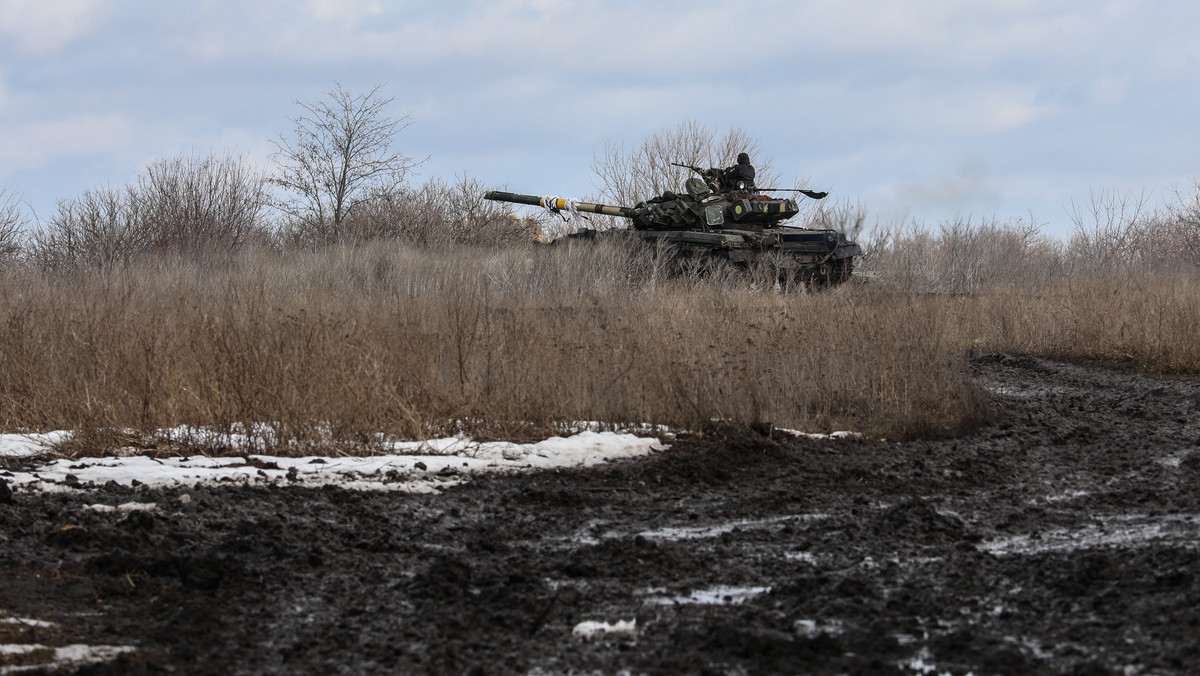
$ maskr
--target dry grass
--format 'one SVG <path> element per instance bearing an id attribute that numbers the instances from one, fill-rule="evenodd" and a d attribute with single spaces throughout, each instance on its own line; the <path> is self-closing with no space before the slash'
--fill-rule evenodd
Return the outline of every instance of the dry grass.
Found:
<path id="1" fill-rule="evenodd" d="M 1074 235 L 1065 243 L 1042 235 L 1033 220 L 1008 223 L 957 221 L 942 225 L 936 233 L 918 227 L 879 233 L 868 248 L 867 267 L 875 272 L 879 290 L 902 296 L 923 295 L 939 298 L 939 309 L 947 314 L 953 342 L 967 347 L 968 354 L 992 351 L 1032 353 L 1070 359 L 1122 364 L 1157 372 L 1200 373 L 1200 246 L 1200 201 L 1185 201 L 1152 211 L 1120 194 L 1094 198 L 1087 215 L 1077 215 Z"/>
<path id="2" fill-rule="evenodd" d="M 656 256 L 593 245 L 432 250 L 383 243 L 289 254 L 244 249 L 224 257 L 143 259 L 135 264 L 49 273 L 21 267 L 0 272 L 0 429 L 15 430 L 80 429 L 78 453 L 132 445 L 224 452 L 220 442 L 152 431 L 194 425 L 250 434 L 260 450 L 279 453 L 372 452 L 387 438 L 415 438 L 461 430 L 478 436 L 533 437 L 585 419 L 617 426 L 647 423 L 701 430 L 717 419 L 745 427 L 762 421 L 821 433 L 846 428 L 891 438 L 946 433 L 975 424 L 986 415 L 986 398 L 970 381 L 966 357 L 985 352 L 1008 351 L 1123 362 L 1158 371 L 1200 373 L 1200 278 L 1195 263 L 1178 258 L 1147 268 L 1090 255 L 1079 237 L 1065 244 L 1043 237 L 1030 224 L 948 224 L 935 233 L 908 229 L 875 238 L 865 262 L 875 280 L 819 293 L 779 293 L 752 276 L 718 275 L 701 281 L 666 277 Z M 1188 227 L 1159 213 L 1155 232 Z"/>
<path id="3" fill-rule="evenodd" d="M 381 437 L 420 437 L 464 426 L 477 435 L 539 433 L 572 421 L 591 420 L 617 424 L 654 423 L 696 429 L 717 418 L 744 425 L 762 421 L 823 432 L 847 427 L 885 434 L 915 434 L 951 428 L 978 414 L 979 406 L 956 347 L 943 342 L 942 314 L 931 311 L 931 299 L 876 303 L 850 289 L 828 294 L 781 294 L 658 279 L 652 262 L 611 248 L 575 247 L 431 253 L 380 245 L 283 257 L 259 251 L 202 263 L 178 261 L 68 274 L 10 272 L 0 285 L 0 424 L 5 429 L 123 430 L 111 443 L 130 443 L 126 430 L 153 430 L 185 425 L 259 431 L 262 450 L 308 452 L 313 446 L 368 452 Z"/>
<path id="4" fill-rule="evenodd" d="M 959 301 L 960 339 L 971 344 L 972 352 L 1006 351 L 1038 354 L 1070 359 L 1128 365 L 1144 370 L 1168 373 L 1200 373 L 1200 283 L 1200 274 L 1194 271 L 1157 271 L 1123 278 L 1083 275 L 1056 281 L 1044 287 L 1021 294 L 1012 290 L 981 294 Z"/>

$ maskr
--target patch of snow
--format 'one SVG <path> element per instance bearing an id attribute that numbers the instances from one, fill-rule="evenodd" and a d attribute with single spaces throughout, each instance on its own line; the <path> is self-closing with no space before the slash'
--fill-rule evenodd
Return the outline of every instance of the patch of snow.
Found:
<path id="1" fill-rule="evenodd" d="M 785 559 L 789 561 L 796 561 L 813 565 L 817 565 L 818 561 L 817 557 L 812 553 L 805 551 L 801 551 L 797 552 L 786 552 L 784 555 Z"/>
<path id="2" fill-rule="evenodd" d="M 636 618 L 631 620 L 619 620 L 614 623 L 595 621 L 584 621 L 577 624 L 572 631 L 574 637 L 586 640 L 601 638 L 609 635 L 627 637 L 635 636 L 637 630 Z"/>
<path id="3" fill-rule="evenodd" d="M 44 650 L 48 648 L 38 644 L 0 644 L 0 655 L 19 655 L 24 654 L 38 650 Z"/>
<path id="4" fill-rule="evenodd" d="M 1019 554 L 1033 554 L 1051 552 L 1066 552 L 1099 547 L 1134 548 L 1158 543 L 1195 548 L 1200 547 L 1200 523 L 1196 523 L 1198 515 L 1126 515 L 1122 516 L 1098 518 L 1095 522 L 1076 529 L 1054 529 L 1031 535 L 1020 535 L 990 540 L 980 544 L 979 549 L 999 556 Z"/>
<path id="5" fill-rule="evenodd" d="M 836 431 L 828 434 L 814 433 L 807 433 L 802 431 L 783 428 L 776 428 L 776 431 L 798 438 L 805 438 L 815 440 L 860 440 L 866 438 L 862 434 L 850 431 Z"/>
<path id="6" fill-rule="evenodd" d="M 92 645 L 75 644 L 53 648 L 39 644 L 9 644 L 0 646 L 0 655 L 17 656 L 42 651 L 53 651 L 47 662 L 36 664 L 0 667 L 0 675 L 24 672 L 43 672 L 48 668 L 56 672 L 60 670 L 77 668 L 91 664 L 97 664 L 112 661 L 122 654 L 133 652 L 137 649 L 131 646 Z"/>
<path id="7" fill-rule="evenodd" d="M 794 629 L 797 634 L 810 639 L 823 634 L 832 636 L 841 635 L 844 631 L 843 624 L 837 620 L 833 620 L 822 623 L 814 620 L 804 619 L 794 621 L 793 625 Z"/>
<path id="8" fill-rule="evenodd" d="M 1161 458 L 1157 460 L 1158 463 L 1169 468 L 1179 470 L 1182 466 L 1183 460 L 1193 453 L 1192 451 L 1186 451 Z"/>
<path id="9" fill-rule="evenodd" d="M 988 385 L 983 388 L 991 394 L 1016 398 L 1029 399 L 1054 395 L 1062 395 L 1080 392 L 1079 388 L 1064 386 L 1047 387 L 1033 386 L 1029 387 L 1013 386 L 1000 386 Z"/>
<path id="10" fill-rule="evenodd" d="M 0 457 L 19 458 L 46 454 L 50 452 L 55 445 L 67 440 L 73 435 L 69 432 L 59 431 L 58 432 L 23 434 L 0 434 Z"/>
<path id="11" fill-rule="evenodd" d="M 1039 660 L 1047 660 L 1054 657 L 1054 652 L 1043 649 L 1043 642 L 1032 638 L 1012 636 L 1005 636 L 1003 640 L 1008 643 L 1019 646 Z"/>
<path id="12" fill-rule="evenodd" d="M 776 516 L 764 519 L 740 520 L 707 526 L 685 527 L 668 527 L 637 533 L 647 539 L 671 541 L 701 539 L 716 537 L 732 531 L 743 529 L 759 529 L 783 522 L 797 520 L 816 520 L 829 518 L 829 514 L 819 513 Z"/>
<path id="13" fill-rule="evenodd" d="M 130 502 L 115 506 L 100 504 L 85 505 L 82 509 L 102 513 L 127 513 L 135 511 L 158 511 L 159 507 L 157 503 L 148 503 Z"/>
<path id="14" fill-rule="evenodd" d="M 51 628 L 57 626 L 56 623 L 47 621 L 28 618 L 8 617 L 1 617 L 0 624 L 18 625 L 36 628 Z"/>
<path id="15" fill-rule="evenodd" d="M 1069 490 L 1061 493 L 1049 495 L 1042 499 L 1045 503 L 1050 503 L 1065 502 L 1091 495 L 1090 491 L 1076 490 Z"/>
<path id="16" fill-rule="evenodd" d="M 923 675 L 934 674 L 950 676 L 952 672 L 948 671 L 939 671 L 939 669 L 932 661 L 932 656 L 927 648 L 922 648 L 918 654 L 910 659 L 901 661 L 898 666 L 903 670 L 909 670 Z M 972 672 L 968 672 L 967 676 L 973 676 Z"/>
<path id="17" fill-rule="evenodd" d="M 645 602 L 651 605 L 740 605 L 746 601 L 762 594 L 770 592 L 771 587 L 744 587 L 719 585 L 707 589 L 695 590 L 688 594 L 671 597 L 652 595 L 647 595 Z"/>
<path id="18" fill-rule="evenodd" d="M 554 437 L 530 445 L 505 442 L 477 443 L 463 437 L 393 444 L 394 454 L 365 457 L 329 457 L 309 456 L 297 458 L 250 455 L 242 457 L 189 456 L 158 459 L 147 456 L 106 457 L 50 460 L 33 469 L 13 473 L 7 480 L 14 490 L 64 491 L 87 485 L 102 485 L 110 481 L 127 486 L 137 483 L 155 488 L 222 484 L 320 486 L 332 484 L 350 489 L 431 492 L 461 482 L 464 476 L 476 473 L 591 466 L 610 460 L 642 456 L 665 448 L 658 439 L 618 433 L 583 431 L 568 438 Z"/>

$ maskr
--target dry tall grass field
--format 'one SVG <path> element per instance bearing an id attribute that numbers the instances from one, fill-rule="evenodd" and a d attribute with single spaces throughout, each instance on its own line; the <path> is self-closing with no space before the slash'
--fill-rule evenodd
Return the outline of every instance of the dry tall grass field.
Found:
<path id="1" fill-rule="evenodd" d="M 785 293 L 753 275 L 713 275 L 703 279 L 671 278 L 658 267 L 655 255 L 589 245 L 427 250 L 384 243 L 289 254 L 249 248 L 221 256 L 147 259 L 122 266 L 42 272 L 23 266 L 0 271 L 0 427 L 4 431 L 79 429 L 75 452 L 98 452 L 122 443 L 220 454 L 221 444 L 186 433 L 187 426 L 248 433 L 261 451 L 280 453 L 371 453 L 384 441 L 464 431 L 477 437 L 535 437 L 586 420 L 621 427 L 648 423 L 700 431 L 718 421 L 743 427 L 762 422 L 814 432 L 851 429 L 875 436 L 898 437 L 951 433 L 986 417 L 986 397 L 968 378 L 968 357 L 1000 350 L 1119 362 L 1155 371 L 1200 372 L 1200 272 L 1184 255 L 1152 265 L 1136 257 L 1102 258 L 1077 237 L 1064 244 L 1017 225 L 957 223 L 932 232 L 911 229 L 875 236 L 860 267 L 871 277 L 829 291 Z"/>

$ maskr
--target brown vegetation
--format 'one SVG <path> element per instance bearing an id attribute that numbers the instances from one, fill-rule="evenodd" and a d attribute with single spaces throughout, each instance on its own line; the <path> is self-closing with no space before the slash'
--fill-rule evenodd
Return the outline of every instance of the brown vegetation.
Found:
<path id="1" fill-rule="evenodd" d="M 125 189 L 101 188 L 59 203 L 56 215 L 25 239 L 19 200 L 0 189 L 0 431 L 76 429 L 77 451 L 103 451 L 117 444 L 224 452 L 230 439 L 198 434 L 200 428 L 247 435 L 259 450 L 283 453 L 376 451 L 387 441 L 463 431 L 477 437 L 543 435 L 588 420 L 616 427 L 655 424 L 696 431 L 718 424 L 748 427 L 762 422 L 819 433 L 843 429 L 890 437 L 944 434 L 973 425 L 987 415 L 986 398 L 969 380 L 968 356 L 1001 351 L 1113 362 L 1164 372 L 1200 372 L 1200 188 L 1157 210 L 1130 196 L 1101 195 L 1076 213 L 1075 233 L 1066 243 L 1043 235 L 1034 219 L 1004 223 L 959 219 L 936 228 L 884 228 L 862 238 L 867 218 L 860 204 L 813 203 L 807 222 L 844 231 L 864 244 L 857 281 L 822 293 L 778 287 L 773 270 L 682 267 L 658 250 L 628 251 L 592 243 L 531 244 L 536 221 L 516 217 L 508 206 L 482 200 L 485 186 L 468 177 L 411 187 L 402 181 L 413 162 L 390 149 L 391 138 L 408 123 L 384 117 L 387 99 L 337 90 L 297 119 L 294 145 L 281 137 L 282 173 L 269 178 L 232 156 L 158 160 Z M 719 140 L 715 132 L 687 123 L 651 136 L 632 152 L 610 145 L 594 167 L 608 201 L 627 203 L 685 175 L 671 160 L 716 165 L 757 144 L 739 129 Z M 314 179 L 312 158 L 341 157 L 332 175 Z M 272 181 L 291 190 L 290 209 L 268 192 Z M 372 132 L 357 154 L 345 150 L 363 128 Z M 759 175 L 774 176 L 765 157 Z"/>
<path id="2" fill-rule="evenodd" d="M 156 430 L 195 425 L 253 433 L 260 448 L 277 452 L 371 452 L 386 438 L 411 438 L 463 430 L 478 436 L 541 434 L 584 419 L 616 425 L 657 424 L 700 430 L 716 419 L 744 426 L 765 421 L 819 433 L 848 428 L 886 437 L 937 434 L 968 426 L 985 415 L 985 398 L 969 381 L 966 357 L 984 352 L 1011 351 L 1122 362 L 1157 371 L 1200 372 L 1200 279 L 1194 259 L 1163 259 L 1150 268 L 1089 257 L 1089 249 L 1043 237 L 1030 225 L 963 222 L 930 233 L 911 229 L 875 239 L 863 263 L 871 279 L 823 292 L 782 293 L 754 276 L 719 272 L 702 279 L 664 277 L 654 253 L 575 244 L 550 247 L 423 248 L 383 242 L 284 255 L 265 248 L 245 248 L 226 256 L 149 258 L 125 265 L 51 272 L 12 268 L 0 276 L 0 425 L 3 429 Z M 1158 213 L 1152 228 L 1187 227 L 1181 213 Z M 188 443 L 185 433 L 144 437 L 140 443 Z"/>
<path id="3" fill-rule="evenodd" d="M 269 236 L 266 221 L 267 194 L 264 177 L 236 156 L 204 156 L 184 155 L 153 162 L 130 184 L 122 188 L 109 186 L 90 189 L 77 198 L 59 201 L 56 212 L 44 226 L 34 231 L 26 258 L 41 269 L 100 268 L 126 265 L 146 255 L 182 254 L 195 256 L 205 252 L 231 251 Z"/>
<path id="4" fill-rule="evenodd" d="M 169 262 L 59 274 L 14 271 L 3 278 L 0 317 L 0 424 L 6 429 L 152 430 L 184 425 L 270 430 L 258 442 L 277 451 L 297 441 L 369 450 L 382 434 L 410 438 L 466 427 L 475 434 L 512 434 L 529 424 L 536 433 L 582 419 L 618 424 L 655 423 L 695 429 L 717 418 L 744 425 L 760 421 L 824 431 L 848 427 L 881 433 L 918 433 L 954 427 L 980 410 L 958 350 L 941 339 L 943 318 L 929 298 L 874 302 L 869 291 L 782 295 L 743 288 L 658 279 L 647 261 L 619 250 L 569 247 L 445 251 L 432 255 L 388 244 L 285 256 L 260 251 L 202 262 Z"/>
<path id="5" fill-rule="evenodd" d="M 21 241 L 25 224 L 25 219 L 19 196 L 4 185 L 0 185 L 0 267 L 14 260 L 19 256 L 21 249 Z"/>

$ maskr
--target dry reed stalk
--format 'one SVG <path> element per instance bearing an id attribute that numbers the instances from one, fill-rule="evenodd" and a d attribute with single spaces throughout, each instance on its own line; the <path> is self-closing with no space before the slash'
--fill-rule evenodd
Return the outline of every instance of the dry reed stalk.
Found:
<path id="1" fill-rule="evenodd" d="M 479 434 L 543 433 L 571 421 L 592 420 L 612 424 L 657 423 L 695 429 L 719 419 L 744 426 L 761 421 L 819 431 L 848 427 L 884 434 L 912 434 L 953 428 L 979 414 L 979 406 L 955 347 L 940 339 L 938 316 L 919 298 L 904 306 L 851 293 L 782 295 L 733 286 L 701 285 L 662 278 L 653 261 L 609 248 L 451 252 L 435 255 L 376 245 L 286 257 L 260 251 L 204 262 L 163 261 L 100 271 L 46 274 L 24 271 L 3 276 L 0 318 L 0 423 L 5 429 L 158 430 L 188 426 L 250 432 L 260 449 L 281 452 L 337 451 L 370 452 L 385 438 L 410 438 L 462 429 Z M 167 442 L 205 445 L 178 430 Z"/>
<path id="2" fill-rule="evenodd" d="M 1003 351 L 1041 354 L 1055 357 L 1132 365 L 1140 369 L 1168 373 L 1200 373 L 1200 296 L 1200 276 L 1194 271 L 1157 271 L 1137 279 L 1117 279 L 1111 276 L 1078 275 L 1027 293 L 981 294 L 963 302 L 961 338 L 972 344 L 972 351 Z"/>
<path id="3" fill-rule="evenodd" d="M 1200 371 L 1200 288 L 1195 271 L 1153 273 L 1134 279 L 1030 266 L 994 281 L 970 277 L 969 292 L 930 293 L 929 278 L 896 271 L 867 286 L 850 285 L 827 292 L 780 294 L 752 277 L 667 278 L 658 258 L 603 246 L 430 252 L 379 244 L 286 256 L 259 249 L 207 260 L 161 259 L 99 271 L 38 273 L 23 269 L 0 273 L 0 426 L 5 430 L 83 430 L 76 452 L 101 452 L 118 445 L 244 453 L 222 439 L 187 431 L 200 427 L 247 435 L 258 450 L 280 453 L 379 452 L 385 440 L 464 431 L 478 437 L 543 435 L 575 421 L 592 420 L 616 426 L 649 423 L 696 430 L 720 421 L 748 427 L 762 421 L 812 432 L 851 428 L 881 437 L 943 434 L 972 425 L 985 415 L 986 402 L 969 377 L 966 356 L 987 351 L 1014 351 L 1108 360 L 1131 360 L 1144 367 L 1170 371 Z"/>

